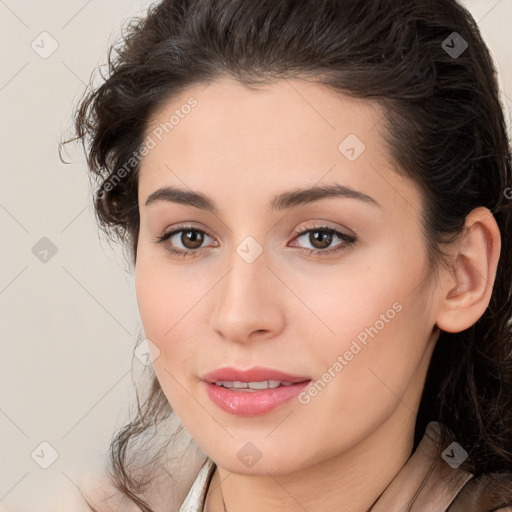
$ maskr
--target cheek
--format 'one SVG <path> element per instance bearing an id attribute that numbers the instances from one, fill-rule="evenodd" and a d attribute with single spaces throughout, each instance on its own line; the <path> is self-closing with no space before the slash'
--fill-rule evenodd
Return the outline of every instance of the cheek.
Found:
<path id="1" fill-rule="evenodd" d="M 181 413 L 186 412 L 190 405 L 187 401 L 188 395 L 182 391 L 187 377 L 186 372 L 192 366 L 187 362 L 194 357 L 193 345 L 189 342 L 190 334 L 186 332 L 186 327 L 190 326 L 189 322 L 192 307 L 189 302 L 197 302 L 197 296 L 186 289 L 180 292 L 176 290 L 176 280 L 169 276 L 169 268 L 165 273 L 155 265 L 146 264 L 147 260 L 139 258 L 135 272 L 135 284 L 138 307 L 145 335 L 155 346 L 152 353 L 153 367 L 163 392 L 174 411 L 181 419 Z M 173 283 L 172 288 L 168 283 Z"/>
<path id="2" fill-rule="evenodd" d="M 138 307 L 145 334 L 159 349 L 164 360 L 165 360 L 171 349 L 176 349 L 180 346 L 174 342 L 178 338 L 183 339 L 187 337 L 183 330 L 189 320 L 188 316 L 193 308 L 193 303 L 198 301 L 198 291 L 196 286 L 184 286 L 176 275 L 174 278 L 169 268 L 165 271 L 154 264 L 149 264 L 147 259 L 142 258 L 138 261 L 135 273 L 135 287 Z"/>
<path id="3" fill-rule="evenodd" d="M 378 265 L 361 265 L 357 272 L 345 273 L 337 279 L 308 280 L 309 292 L 305 301 L 316 315 L 307 315 L 308 320 L 303 320 L 302 352 L 310 354 L 313 339 L 315 360 L 319 361 L 317 378 L 331 382 L 326 387 L 325 399 L 340 400 L 355 413 L 364 404 L 392 401 L 396 398 L 390 390 L 400 395 L 404 392 L 424 354 L 431 330 L 428 282 L 425 262 L 418 258 L 410 258 L 407 265 L 402 257 L 397 257 L 398 251 L 390 250 L 386 258 L 386 251 L 381 252 Z M 319 286 L 311 289 L 310 282 L 314 282 Z M 306 284 L 300 293 L 306 294 Z"/>
<path id="4" fill-rule="evenodd" d="M 345 264 L 333 269 L 321 269 L 305 278 L 301 275 L 296 275 L 290 278 L 292 289 L 308 308 L 300 322 L 307 327 L 310 337 L 325 340 L 315 347 L 323 347 L 328 351 L 334 347 L 338 350 L 348 349 L 352 340 L 357 338 L 363 343 L 368 340 L 399 328 L 393 335 L 397 336 L 403 329 L 408 327 L 407 323 L 402 324 L 403 317 L 408 317 L 413 327 L 418 325 L 417 320 L 426 313 L 425 306 L 425 291 L 421 285 L 427 272 L 420 258 L 415 259 L 401 251 L 394 243 L 380 245 L 377 259 L 374 253 L 360 253 Z"/>
<path id="5" fill-rule="evenodd" d="M 164 258 L 142 251 L 141 257 L 138 261 L 135 272 L 135 287 L 139 312 L 145 335 L 159 349 L 158 357 L 153 360 L 154 369 L 163 388 L 169 398 L 180 392 L 180 385 L 190 385 L 196 377 L 198 356 L 205 347 L 204 336 L 199 335 L 199 326 L 204 326 L 209 317 L 204 308 L 208 301 L 208 293 L 213 289 L 218 277 L 204 275 L 199 279 L 196 271 L 186 270 L 178 265 L 172 265 Z"/>

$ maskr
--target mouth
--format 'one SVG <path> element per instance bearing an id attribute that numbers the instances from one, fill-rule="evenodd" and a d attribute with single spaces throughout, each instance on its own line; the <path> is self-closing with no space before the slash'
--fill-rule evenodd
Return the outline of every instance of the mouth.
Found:
<path id="1" fill-rule="evenodd" d="M 214 404 L 224 411 L 239 416 L 254 416 L 268 413 L 286 404 L 308 386 L 312 379 L 309 377 L 293 375 L 269 368 L 257 367 L 248 370 L 240 370 L 233 368 L 222 368 L 202 376 L 207 394 Z"/>
<path id="2" fill-rule="evenodd" d="M 257 366 L 247 370 L 243 370 L 232 367 L 226 367 L 215 370 L 203 375 L 200 380 L 210 383 L 220 383 L 220 385 L 227 383 L 226 387 L 236 387 L 239 389 L 247 388 L 246 384 L 255 386 L 249 386 L 253 389 L 261 389 L 261 387 L 256 387 L 268 382 L 268 387 L 276 387 L 281 384 L 285 385 L 294 384 L 308 380 L 312 380 L 310 376 L 302 376 L 294 375 L 278 370 L 270 368 Z M 232 384 L 237 386 L 228 386 Z"/>
<path id="3" fill-rule="evenodd" d="M 216 381 L 214 384 L 225 388 L 243 392 L 244 391 L 252 392 L 264 389 L 273 389 L 277 388 L 281 386 L 291 386 L 295 383 L 284 381 L 270 380 L 268 381 L 256 381 L 252 382 L 232 381 Z"/>

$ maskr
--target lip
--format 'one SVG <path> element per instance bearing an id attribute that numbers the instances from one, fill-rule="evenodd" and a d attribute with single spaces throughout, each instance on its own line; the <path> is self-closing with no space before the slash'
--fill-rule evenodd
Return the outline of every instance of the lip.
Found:
<path id="1" fill-rule="evenodd" d="M 214 383 L 218 381 L 230 381 L 251 382 L 272 380 L 296 383 L 303 382 L 312 378 L 308 376 L 298 376 L 289 374 L 275 369 L 257 366 L 247 370 L 241 370 L 231 367 L 226 367 L 217 369 L 202 376 L 200 379 L 208 383 Z"/>
<path id="2" fill-rule="evenodd" d="M 272 368 L 256 367 L 245 371 L 229 367 L 215 370 L 206 374 L 201 377 L 206 388 L 206 392 L 214 404 L 224 411 L 239 416 L 254 416 L 268 413 L 285 404 L 295 397 L 309 385 L 312 379 L 306 376 L 295 376 Z M 230 381 L 251 382 L 270 380 L 289 382 L 293 385 L 261 390 L 243 391 L 225 388 L 215 384 L 216 381 Z"/>

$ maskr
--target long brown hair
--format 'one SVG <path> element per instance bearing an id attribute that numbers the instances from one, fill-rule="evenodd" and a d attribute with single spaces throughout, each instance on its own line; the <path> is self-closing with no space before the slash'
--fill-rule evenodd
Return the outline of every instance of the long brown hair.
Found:
<path id="1" fill-rule="evenodd" d="M 108 76 L 100 86 L 85 93 L 73 118 L 77 136 L 64 143 L 80 139 L 85 147 L 90 174 L 96 181 L 95 210 L 100 227 L 129 250 L 131 263 L 136 264 L 139 217 L 137 201 L 138 163 L 132 157 L 140 149 L 147 120 L 162 104 L 195 83 L 206 83 L 228 74 L 247 86 L 300 76 L 354 97 L 377 99 L 385 108 L 384 135 L 400 172 L 414 180 L 422 191 L 426 205 L 422 215 L 426 251 L 433 266 L 446 262 L 442 246 L 458 238 L 468 212 L 481 205 L 493 212 L 502 236 L 502 248 L 490 304 L 481 318 L 471 327 L 459 333 L 441 332 L 430 365 L 416 423 L 415 448 L 430 420 L 437 420 L 451 430 L 456 440 L 470 455 L 463 465 L 477 476 L 512 469 L 512 336 L 510 323 L 512 307 L 512 181 L 510 148 L 494 63 L 473 16 L 454 0 L 163 0 L 150 6 L 143 17 L 131 19 L 120 40 L 108 52 Z M 153 511 L 143 495 L 150 479 L 134 478 L 136 465 L 135 441 L 143 439 L 148 429 L 174 414 L 154 374 L 150 388 L 134 419 L 116 434 L 110 448 L 111 481 L 145 512 Z"/>

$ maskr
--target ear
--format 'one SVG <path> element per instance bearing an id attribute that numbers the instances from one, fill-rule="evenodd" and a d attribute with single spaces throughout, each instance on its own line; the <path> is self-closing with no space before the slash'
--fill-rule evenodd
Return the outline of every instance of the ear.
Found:
<path id="1" fill-rule="evenodd" d="M 470 212 L 466 218 L 465 225 L 460 238 L 455 244 L 454 252 L 449 269 L 443 268 L 441 272 L 436 320 L 436 325 L 443 331 L 454 333 L 463 331 L 473 325 L 482 316 L 489 304 L 496 274 L 501 247 L 501 240 L 499 228 L 492 213 L 486 207 L 478 207 Z"/>

